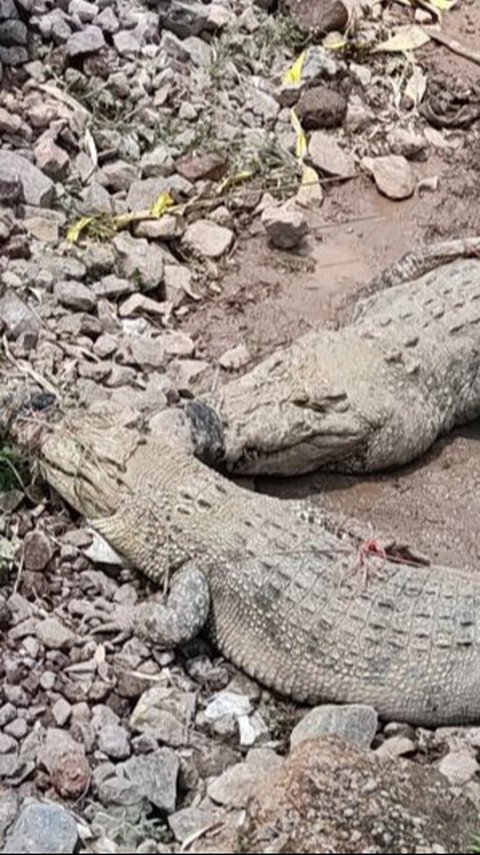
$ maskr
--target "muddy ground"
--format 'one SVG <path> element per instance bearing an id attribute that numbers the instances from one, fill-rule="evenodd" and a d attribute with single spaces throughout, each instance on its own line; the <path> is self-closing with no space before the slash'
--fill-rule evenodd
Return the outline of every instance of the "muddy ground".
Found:
<path id="1" fill-rule="evenodd" d="M 295 30 L 280 30 L 290 41 L 277 41 L 281 3 L 247 0 L 195 3 L 200 38 L 168 17 L 184 1 L 97 0 L 101 47 L 91 50 L 92 3 L 80 0 L 55 5 L 50 29 L 44 24 L 50 0 L 35 0 L 31 64 L 6 67 L 0 101 L 1 156 L 15 154 L 37 165 L 53 183 L 36 199 L 36 182 L 24 181 L 34 198 L 32 205 L 16 205 L 20 182 L 0 175 L 0 191 L 16 200 L 0 212 L 0 294 L 18 298 L 5 322 L 5 372 L 36 378 L 87 406 L 130 406 L 148 420 L 170 404 L 203 391 L 202 383 L 226 383 L 238 373 L 220 368 L 220 358 L 243 342 L 252 358 L 242 370 L 311 329 L 344 323 L 367 282 L 405 253 L 436 241 L 478 234 L 480 158 L 480 64 L 432 41 L 409 58 L 358 53 L 340 57 L 331 85 L 339 95 L 347 70 L 353 95 L 368 121 L 359 131 L 342 119 L 331 135 L 356 161 L 355 179 L 323 179 L 324 203 L 302 209 L 310 232 L 296 250 L 271 246 L 261 219 L 262 194 L 279 180 L 273 204 L 293 201 L 300 178 L 289 112 L 277 98 L 283 73 L 299 54 Z M 270 773 L 287 769 L 291 728 L 311 714 L 247 679 L 201 637 L 178 650 L 161 651 L 153 641 L 125 638 L 104 629 L 119 604 L 133 608 L 154 590 L 142 576 L 106 555 L 88 525 L 41 482 L 30 483 L 26 464 L 0 448 L 9 467 L 0 534 L 0 839 L 17 842 L 30 811 L 50 805 L 46 851 L 54 851 L 66 815 L 71 819 L 64 851 L 117 852 L 240 851 L 238 834 L 254 785 L 271 797 Z M 315 851 L 323 822 L 332 851 L 453 851 L 474 837 L 469 821 L 480 809 L 480 728 L 416 729 L 405 723 L 379 721 L 371 708 L 339 707 L 359 729 L 362 755 L 327 745 L 318 767 L 327 772 L 327 799 L 307 787 L 291 827 L 302 832 L 302 850 L 289 843 L 283 851 Z M 259 479 L 244 486 L 284 497 L 310 496 L 342 516 L 364 521 L 375 538 L 388 534 L 437 563 L 478 570 L 477 519 L 480 466 L 480 420 L 438 441 L 424 458 L 401 470 L 370 477 L 317 474 L 291 479 Z M 107 218 L 152 205 L 165 177 L 183 211 L 166 236 L 147 233 L 148 244 L 127 233 L 84 231 L 75 245 L 64 238 L 77 218 L 107 208 Z M 479 115 L 466 127 L 433 130 L 415 107 L 394 102 L 415 65 L 438 91 L 455 92 Z M 218 157 L 229 175 L 242 168 L 235 131 L 243 142 L 259 131 L 257 172 L 246 190 L 257 202 L 243 206 L 221 196 L 202 214 L 202 193 L 214 193 L 218 181 L 192 169 L 197 152 Z M 407 163 L 417 190 L 397 203 L 378 192 L 362 158 L 390 155 L 392 131 L 399 128 L 427 142 Z M 480 43 L 480 1 L 463 0 L 443 17 L 442 32 L 475 51 Z M 373 20 L 361 23 L 378 40 L 419 12 L 412 6 L 384 2 Z M 391 758 L 387 804 L 371 798 L 371 791 L 351 784 L 351 775 L 363 767 L 367 781 L 378 776 L 385 757 Z M 208 251 L 206 235 L 193 249 L 187 235 L 203 216 L 224 227 L 220 250 Z M 273 143 L 276 153 L 286 142 L 285 170 L 272 179 L 261 156 Z M 410 846 L 397 809 L 405 795 L 415 841 Z M 29 0 L 15 0 L 22 11 L 15 25 L 21 36 Z M 218 32 L 199 27 L 215 6 Z M 275 851 L 269 836 L 275 820 L 259 833 L 267 851 Z M 312 805 L 327 812 L 306 828 Z M 334 761 L 337 752 L 349 762 L 342 778 Z M 24 330 L 17 322 L 18 311 L 28 319 Z M 146 252 L 151 262 L 137 275 Z M 231 11 L 228 25 L 218 6 Z M 292 778 L 284 787 L 291 803 Z M 297 780 L 307 780 L 301 762 Z M 139 312 L 127 305 L 139 298 Z"/>
<path id="2" fill-rule="evenodd" d="M 242 340 L 260 357 L 318 326 L 340 322 L 367 282 L 406 252 L 433 241 L 478 234 L 479 211 L 480 153 L 477 140 L 471 139 L 472 144 L 432 155 L 425 164 L 416 163 L 416 173 L 420 179 L 438 176 L 437 191 L 419 191 L 413 198 L 396 203 L 380 195 L 367 177 L 327 186 L 325 202 L 319 211 L 308 213 L 313 231 L 301 251 L 284 253 L 269 247 L 255 225 L 243 235 L 229 271 L 224 274 L 221 295 L 195 310 L 184 327 L 195 336 L 206 357 L 213 359 Z M 318 474 L 290 480 L 265 479 L 257 484 L 258 489 L 284 497 L 316 496 L 332 510 L 357 517 L 371 526 L 372 534 L 394 530 L 398 538 L 442 564 L 477 569 L 480 552 L 477 523 L 480 512 L 480 421 L 439 440 L 430 452 L 416 463 L 387 474 L 365 477 Z M 439 85 L 453 83 L 480 93 L 480 67 L 435 43 L 420 50 L 418 60 Z M 467 11 L 450 14 L 445 29 L 451 36 L 472 47 L 480 43 L 480 5 L 472 3 Z"/>

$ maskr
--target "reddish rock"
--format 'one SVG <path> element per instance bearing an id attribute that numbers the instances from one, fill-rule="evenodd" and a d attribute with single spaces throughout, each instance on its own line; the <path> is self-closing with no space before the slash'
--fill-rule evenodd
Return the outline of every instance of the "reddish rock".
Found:
<path id="1" fill-rule="evenodd" d="M 225 174 L 229 164 L 223 156 L 217 153 L 207 153 L 205 154 L 188 154 L 178 160 L 176 166 L 177 172 L 185 178 L 193 182 L 201 179 L 220 180 Z"/>
<path id="2" fill-rule="evenodd" d="M 302 93 L 295 110 L 305 130 L 312 130 L 338 127 L 342 125 L 347 111 L 347 100 L 339 93 L 325 86 L 316 86 Z"/>
<path id="3" fill-rule="evenodd" d="M 320 852 L 376 852 L 380 853 L 441 851 L 447 853 L 467 851 L 473 838 L 477 814 L 472 804 L 453 792 L 444 778 L 434 770 L 403 760 L 381 760 L 372 752 L 363 751 L 335 737 L 327 737 L 303 742 L 290 756 L 281 769 L 268 777 L 256 788 L 247 806 L 246 818 L 234 851 L 315 853 Z"/>
<path id="4" fill-rule="evenodd" d="M 45 568 L 53 556 L 53 548 L 47 536 L 42 531 L 36 530 L 25 535 L 23 549 L 23 560 L 25 569 L 32 571 L 40 571 Z"/>
<path id="5" fill-rule="evenodd" d="M 319 36 L 332 31 L 343 31 L 348 24 L 348 15 L 347 8 L 341 0 L 283 0 L 282 6 L 284 11 L 291 15 L 301 28 L 315 36 Z"/>
<path id="6" fill-rule="evenodd" d="M 89 789 L 91 778 L 91 772 L 89 764 L 86 757 L 80 754 L 64 755 L 59 761 L 54 768 L 51 775 L 51 783 L 58 794 L 62 797 L 68 799 L 77 799 L 85 795 Z"/>

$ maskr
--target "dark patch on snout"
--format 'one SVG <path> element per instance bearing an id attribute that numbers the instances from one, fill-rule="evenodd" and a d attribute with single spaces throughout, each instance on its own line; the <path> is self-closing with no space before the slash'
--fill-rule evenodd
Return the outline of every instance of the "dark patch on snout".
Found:
<path id="1" fill-rule="evenodd" d="M 197 400 L 185 402 L 184 409 L 190 421 L 195 456 L 207 465 L 213 468 L 219 468 L 224 460 L 225 452 L 225 441 L 223 424 L 215 411 L 209 405 Z"/>

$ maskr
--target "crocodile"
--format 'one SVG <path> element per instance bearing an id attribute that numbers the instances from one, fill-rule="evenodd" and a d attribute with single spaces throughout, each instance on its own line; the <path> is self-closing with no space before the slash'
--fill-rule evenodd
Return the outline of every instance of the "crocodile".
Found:
<path id="1" fill-rule="evenodd" d="M 358 537 L 318 505 L 272 497 L 248 491 L 207 466 L 171 440 L 109 415 L 67 410 L 52 419 L 16 406 L 6 397 L 0 413 L 14 441 L 34 453 L 46 481 L 133 566 L 169 594 L 165 598 L 148 600 L 133 607 L 121 607 L 113 622 L 163 648 L 181 644 L 204 629 L 222 654 L 239 668 L 269 688 L 300 703 L 362 703 L 374 706 L 382 718 L 426 726 L 472 722 L 480 719 L 480 578 L 447 568 L 417 565 L 373 554 L 361 569 Z"/>
<path id="2" fill-rule="evenodd" d="M 408 463 L 426 451 L 439 436 L 480 415 L 480 238 L 438 245 L 427 252 L 410 254 L 367 289 L 367 295 L 358 301 L 351 322 L 343 327 L 310 332 L 287 347 L 272 354 L 240 378 L 226 384 L 218 393 L 203 397 L 224 422 L 226 472 L 241 475 L 299 475 L 322 467 L 336 471 L 365 473 L 383 470 Z"/>

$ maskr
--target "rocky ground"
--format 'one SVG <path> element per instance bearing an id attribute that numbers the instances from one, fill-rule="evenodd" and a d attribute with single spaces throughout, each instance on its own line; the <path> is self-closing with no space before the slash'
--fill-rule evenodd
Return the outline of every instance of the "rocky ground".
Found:
<path id="1" fill-rule="evenodd" d="M 4 375 L 32 378 L 64 398 L 94 408 L 127 407 L 143 415 L 153 430 L 163 430 L 168 406 L 220 383 L 316 323 L 336 323 L 360 287 L 387 263 L 422 241 L 474 233 L 479 164 L 480 70 L 477 57 L 460 56 L 434 38 L 415 51 L 378 49 L 400 26 L 434 26 L 442 3 L 343 3 L 339 0 L 214 0 L 96 0 L 0 0 L 0 136 L 0 317 Z M 0 677 L 0 838 L 3 852 L 157 852 L 200 851 L 467 852 L 475 845 L 480 797 L 480 728 L 415 729 L 403 723 L 383 722 L 367 707 L 301 709 L 267 693 L 223 660 L 201 639 L 181 650 L 160 652 L 149 644 L 102 633 L 103 616 L 149 595 L 149 587 L 37 480 L 30 467 L 5 442 L 0 448 Z M 327 502 L 386 529 L 394 519 L 400 532 L 439 559 L 475 566 L 478 556 L 475 520 L 480 459 L 475 429 L 438 446 L 426 462 L 389 478 L 364 480 L 315 478 L 256 486 L 285 494 L 327 492 Z M 441 32 L 474 52 L 480 32 L 479 4 L 464 0 L 443 14 Z"/>

